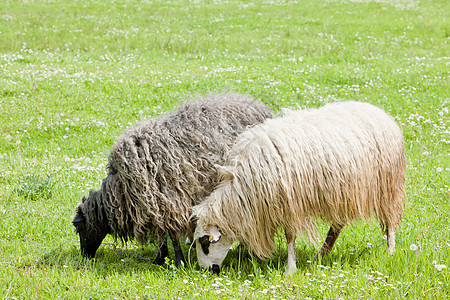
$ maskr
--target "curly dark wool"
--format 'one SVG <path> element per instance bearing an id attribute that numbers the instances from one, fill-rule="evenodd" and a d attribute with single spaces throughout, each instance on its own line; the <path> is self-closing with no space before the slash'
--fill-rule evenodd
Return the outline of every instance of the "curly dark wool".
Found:
<path id="1" fill-rule="evenodd" d="M 91 192 L 77 207 L 76 212 L 84 216 L 87 230 L 91 232 L 100 231 L 109 233 L 125 242 L 134 238 L 143 244 L 150 238 L 163 242 L 167 237 L 167 231 L 186 233 L 190 228 L 191 208 L 209 195 L 217 184 L 219 179 L 215 164 L 222 164 L 226 154 L 234 143 L 238 135 L 248 127 L 260 123 L 273 116 L 271 109 L 263 104 L 248 97 L 232 93 L 209 96 L 203 99 L 186 103 L 176 111 L 138 124 L 124 132 L 114 145 L 109 156 L 108 168 L 108 176 L 104 179 L 100 190 Z"/>

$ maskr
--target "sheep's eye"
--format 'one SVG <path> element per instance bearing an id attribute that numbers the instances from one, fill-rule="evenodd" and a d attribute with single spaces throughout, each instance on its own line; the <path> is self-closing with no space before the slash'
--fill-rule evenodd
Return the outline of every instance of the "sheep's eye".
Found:
<path id="1" fill-rule="evenodd" d="M 209 253 L 209 247 L 210 243 L 209 239 L 209 235 L 205 235 L 200 238 L 199 237 L 199 242 L 205 255 L 208 255 Z"/>

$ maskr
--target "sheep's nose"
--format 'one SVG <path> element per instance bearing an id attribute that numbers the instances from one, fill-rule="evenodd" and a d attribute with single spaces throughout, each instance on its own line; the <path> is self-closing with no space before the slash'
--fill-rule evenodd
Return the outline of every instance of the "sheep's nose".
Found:
<path id="1" fill-rule="evenodd" d="M 209 271 L 216 275 L 219 275 L 220 271 L 220 266 L 216 264 L 213 264 L 213 265 L 209 267 Z"/>

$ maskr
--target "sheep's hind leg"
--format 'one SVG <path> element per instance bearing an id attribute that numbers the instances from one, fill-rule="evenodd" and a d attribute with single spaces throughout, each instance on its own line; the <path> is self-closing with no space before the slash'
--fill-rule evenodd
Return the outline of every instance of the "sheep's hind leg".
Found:
<path id="1" fill-rule="evenodd" d="M 388 250 L 390 255 L 393 255 L 395 251 L 395 229 L 391 227 L 388 227 L 386 231 L 387 235 L 387 242 Z"/>
<path id="2" fill-rule="evenodd" d="M 287 242 L 288 254 L 286 271 L 286 275 L 288 276 L 295 272 L 297 269 L 296 264 L 296 260 L 295 241 L 295 235 L 286 234 Z"/>
<path id="3" fill-rule="evenodd" d="M 168 250 L 167 241 L 163 242 L 159 245 L 158 254 L 156 258 L 154 259 L 153 263 L 158 265 L 162 265 L 165 263 L 165 259 L 168 255 Z"/>
<path id="4" fill-rule="evenodd" d="M 329 230 L 327 234 L 327 236 L 319 252 L 316 256 L 315 258 L 318 258 L 319 254 L 322 258 L 323 257 L 331 251 L 342 229 L 342 227 L 335 227 L 332 225 Z"/>
<path id="5" fill-rule="evenodd" d="M 175 254 L 175 265 L 177 268 L 181 266 L 179 265 L 186 265 L 186 262 L 184 258 L 180 244 L 180 235 L 171 231 L 169 231 L 169 235 L 172 241 L 173 246 Z"/>

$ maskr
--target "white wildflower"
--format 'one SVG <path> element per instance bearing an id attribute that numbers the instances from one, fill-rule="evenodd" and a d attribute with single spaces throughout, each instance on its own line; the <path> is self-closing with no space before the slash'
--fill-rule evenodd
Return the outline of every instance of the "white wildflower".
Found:
<path id="1" fill-rule="evenodd" d="M 440 271 L 446 268 L 446 265 L 440 264 L 435 264 L 434 266 L 437 271 Z"/>

